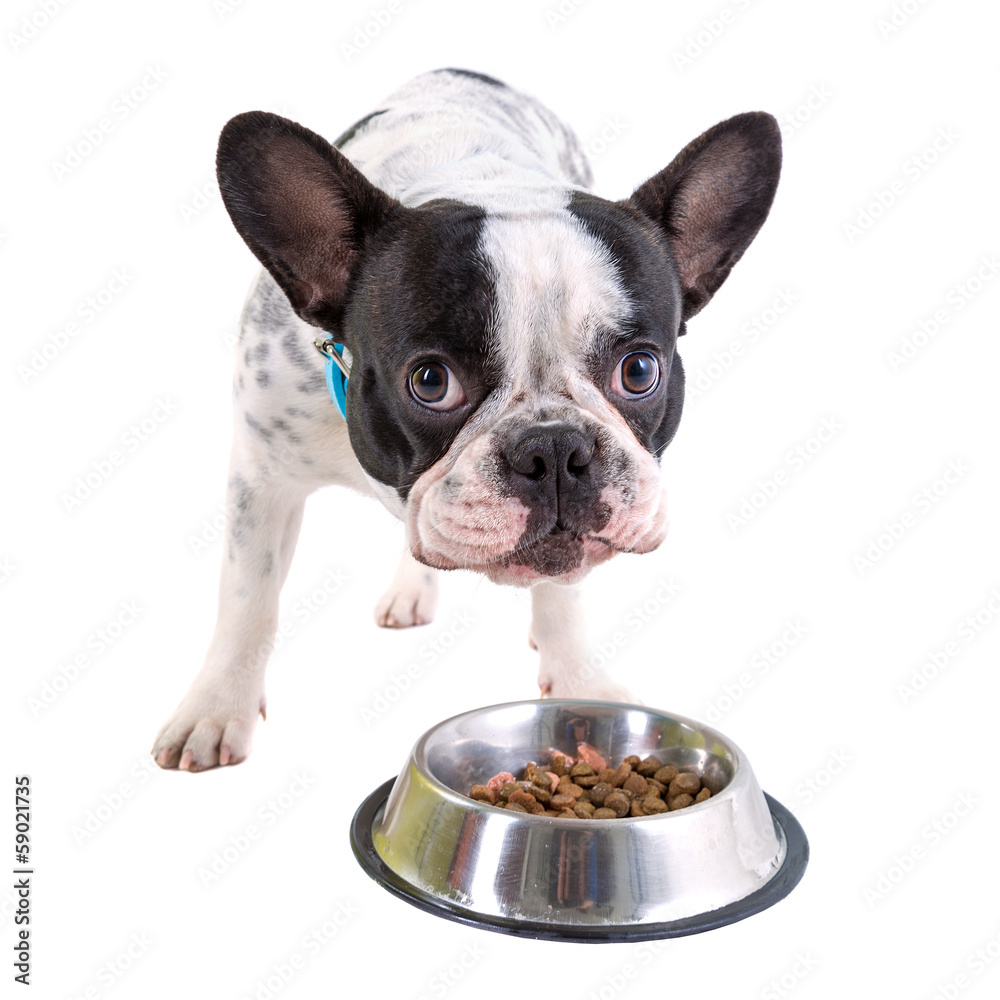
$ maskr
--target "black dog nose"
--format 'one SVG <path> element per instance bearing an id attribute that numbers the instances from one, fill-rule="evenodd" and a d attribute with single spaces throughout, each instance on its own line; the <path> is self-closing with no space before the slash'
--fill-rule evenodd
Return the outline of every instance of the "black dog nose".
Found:
<path id="1" fill-rule="evenodd" d="M 586 473 L 594 453 L 595 441 L 576 428 L 565 424 L 553 423 L 549 425 L 534 425 L 507 449 L 507 456 L 513 472 L 534 482 L 546 482 L 550 490 L 558 490 L 562 487 L 568 487 Z"/>
<path id="2" fill-rule="evenodd" d="M 596 444 L 595 439 L 574 426 L 557 422 L 532 426 L 505 450 L 511 469 L 510 481 L 515 493 L 555 531 L 581 531 L 585 508 L 593 501 L 594 485 L 589 474 Z"/>

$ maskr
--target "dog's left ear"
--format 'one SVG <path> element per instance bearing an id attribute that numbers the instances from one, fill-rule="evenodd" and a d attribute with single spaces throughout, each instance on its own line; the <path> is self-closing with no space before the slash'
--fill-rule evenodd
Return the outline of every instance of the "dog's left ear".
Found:
<path id="1" fill-rule="evenodd" d="M 694 316 L 715 293 L 756 235 L 768 215 L 779 179 L 781 160 L 781 137 L 776 118 L 764 112 L 743 113 L 716 125 L 688 145 L 671 164 L 640 186 L 626 202 L 656 223 L 665 234 L 679 269 L 683 294 L 682 321 Z"/>

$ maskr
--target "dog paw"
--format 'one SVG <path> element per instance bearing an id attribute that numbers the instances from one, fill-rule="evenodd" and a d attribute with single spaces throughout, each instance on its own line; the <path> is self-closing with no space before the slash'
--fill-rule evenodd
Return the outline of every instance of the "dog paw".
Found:
<path id="1" fill-rule="evenodd" d="M 151 752 L 157 765 L 166 770 L 174 769 L 195 772 L 241 763 L 250 753 L 252 737 L 258 714 L 265 718 L 265 702 L 262 690 L 257 693 L 247 692 L 234 696 L 228 685 L 214 684 L 199 685 L 197 681 L 157 736 Z"/>
<path id="2" fill-rule="evenodd" d="M 416 563 L 412 558 L 404 558 L 392 582 L 377 603 L 375 610 L 375 621 L 382 628 L 401 628 L 429 624 L 434 618 L 438 601 L 438 590 L 437 571 Z"/>

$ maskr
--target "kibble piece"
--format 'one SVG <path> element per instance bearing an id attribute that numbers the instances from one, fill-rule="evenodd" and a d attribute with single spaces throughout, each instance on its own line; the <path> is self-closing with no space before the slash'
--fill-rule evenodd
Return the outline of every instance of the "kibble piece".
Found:
<path id="1" fill-rule="evenodd" d="M 569 819 L 577 819 L 578 817 L 573 809 L 566 809 L 559 813 L 560 818 Z"/>
<path id="2" fill-rule="evenodd" d="M 515 782 L 507 782 L 499 789 L 499 797 L 504 801 L 509 801 L 510 795 L 517 791 L 521 790 L 519 785 Z"/>
<path id="3" fill-rule="evenodd" d="M 470 797 L 476 800 L 488 802 L 490 804 L 496 804 L 497 798 L 497 794 L 493 789 L 481 784 L 473 785 L 470 791 Z"/>
<path id="4" fill-rule="evenodd" d="M 570 778 L 576 778 L 582 776 L 588 776 L 596 773 L 594 768 L 588 763 L 584 761 L 577 762 L 579 763 L 574 764 L 570 771 Z"/>
<path id="5" fill-rule="evenodd" d="M 612 784 L 617 769 L 613 768 L 605 768 L 598 772 L 599 781 L 605 783 Z"/>
<path id="6" fill-rule="evenodd" d="M 669 789 L 669 796 L 676 796 L 682 794 L 687 794 L 693 796 L 701 789 L 701 782 L 697 775 L 689 772 L 684 772 L 679 774 L 670 782 Z"/>
<path id="7" fill-rule="evenodd" d="M 641 800 L 636 799 L 631 802 L 630 809 L 630 816 L 637 818 L 642 817 L 646 815 Z"/>
<path id="8" fill-rule="evenodd" d="M 588 789 L 593 787 L 599 783 L 599 778 L 596 773 L 595 774 L 578 776 L 573 778 L 574 783 L 583 788 Z"/>
<path id="9" fill-rule="evenodd" d="M 698 803 L 706 800 L 712 796 L 711 790 L 704 786 L 696 795 L 694 801 Z"/>
<path id="10" fill-rule="evenodd" d="M 596 810 L 596 807 L 590 802 L 579 801 L 573 806 L 573 810 L 579 818 L 591 818 Z"/>
<path id="11" fill-rule="evenodd" d="M 515 802 L 508 802 L 505 807 L 508 811 L 512 811 L 524 813 L 529 812 L 526 808 L 519 803 Z"/>
<path id="12" fill-rule="evenodd" d="M 581 797 L 584 791 L 581 787 L 568 778 L 560 779 L 560 782 L 557 791 L 559 795 L 570 795 L 575 800 Z"/>
<path id="13" fill-rule="evenodd" d="M 607 795 L 614 791 L 613 786 L 609 783 L 602 781 L 589 790 L 590 801 L 599 807 L 604 805 Z"/>
<path id="14" fill-rule="evenodd" d="M 642 799 L 642 807 L 647 815 L 659 814 L 668 811 L 667 803 L 660 798 L 650 795 Z"/>
<path id="15" fill-rule="evenodd" d="M 694 798 L 690 794 L 682 793 L 668 799 L 668 804 L 670 811 L 675 811 L 686 807 L 690 805 L 694 802 Z"/>
<path id="16" fill-rule="evenodd" d="M 620 788 L 631 774 L 632 770 L 631 765 L 624 761 L 617 769 L 611 782 L 616 788 Z"/>
<path id="17" fill-rule="evenodd" d="M 549 804 L 550 808 L 559 810 L 561 811 L 572 808 L 576 801 L 575 797 L 558 793 L 550 798 Z"/>
<path id="18" fill-rule="evenodd" d="M 543 815 L 550 817 L 557 817 L 561 815 L 561 811 L 554 810 L 550 809 L 545 809 Z"/>
<path id="19" fill-rule="evenodd" d="M 616 816 L 620 818 L 626 815 L 630 809 L 630 798 L 618 789 L 607 796 L 604 801 L 604 807 L 613 810 Z"/>
<path id="20" fill-rule="evenodd" d="M 628 763 L 634 771 L 641 762 L 641 758 L 636 755 L 630 755 L 624 758 L 624 763 Z"/>
<path id="21" fill-rule="evenodd" d="M 549 802 L 551 795 L 550 787 L 547 782 L 544 787 L 540 785 L 533 785 L 528 793 L 532 796 L 539 802 L 545 804 Z"/>
<path id="22" fill-rule="evenodd" d="M 617 813 L 611 809 L 602 807 L 595 810 L 592 819 L 613 819 L 617 818 Z"/>
<path id="23" fill-rule="evenodd" d="M 538 804 L 537 800 L 530 794 L 522 790 L 519 790 L 512 793 L 508 798 L 508 804 L 513 803 L 517 803 L 523 806 L 530 811 L 531 807 Z"/>
<path id="24" fill-rule="evenodd" d="M 655 793 L 661 796 L 667 791 L 668 786 L 662 782 L 658 781 L 654 778 L 647 778 L 647 785 L 650 793 Z"/>
<path id="25" fill-rule="evenodd" d="M 653 756 L 649 756 L 636 765 L 634 770 L 644 777 L 650 777 L 654 775 L 656 771 L 660 769 L 663 765 L 659 758 Z"/>
<path id="26" fill-rule="evenodd" d="M 561 755 L 556 755 L 553 759 L 551 767 L 551 771 L 561 778 L 565 772 L 566 766 L 566 758 Z"/>
<path id="27" fill-rule="evenodd" d="M 637 773 L 632 773 L 625 781 L 622 787 L 633 795 L 639 798 L 644 797 L 648 789 L 648 784 L 645 778 Z"/>
<path id="28" fill-rule="evenodd" d="M 654 779 L 668 786 L 672 780 L 676 777 L 679 772 L 675 766 L 671 765 L 665 765 L 653 774 Z"/>

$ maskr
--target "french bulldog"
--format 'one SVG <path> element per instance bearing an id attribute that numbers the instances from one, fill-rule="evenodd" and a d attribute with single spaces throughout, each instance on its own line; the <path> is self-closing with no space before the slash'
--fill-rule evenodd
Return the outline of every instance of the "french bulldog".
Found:
<path id="1" fill-rule="evenodd" d="M 404 523 L 406 544 L 398 570 L 375 610 L 378 625 L 401 628 L 430 622 L 436 609 L 438 570 L 470 569 L 499 583 L 531 588 L 530 642 L 539 652 L 542 696 L 621 698 L 624 690 L 579 668 L 588 660 L 575 583 L 618 552 L 648 553 L 662 542 L 668 525 L 658 458 L 676 433 L 684 396 L 684 374 L 676 340 L 725 279 L 760 229 L 771 207 L 780 171 L 781 135 L 772 115 L 742 113 L 710 128 L 625 200 L 608 201 L 590 193 L 591 173 L 582 146 L 571 130 L 540 102 L 484 74 L 450 69 L 419 75 L 332 143 L 289 119 L 258 111 L 237 115 L 223 128 L 216 165 L 222 198 L 237 231 L 263 265 L 242 313 L 234 383 L 236 426 L 226 498 L 227 521 L 217 627 L 202 670 L 156 739 L 152 753 L 161 768 L 197 771 L 242 762 L 248 755 L 257 717 L 265 714 L 264 671 L 277 626 L 279 592 L 289 568 L 308 494 L 333 483 L 372 495 Z"/>

